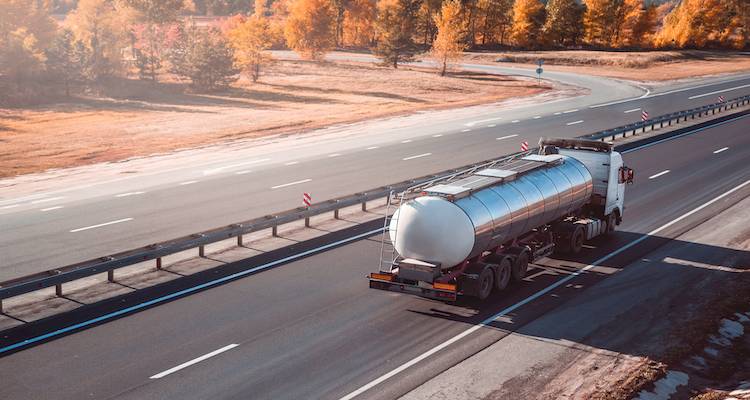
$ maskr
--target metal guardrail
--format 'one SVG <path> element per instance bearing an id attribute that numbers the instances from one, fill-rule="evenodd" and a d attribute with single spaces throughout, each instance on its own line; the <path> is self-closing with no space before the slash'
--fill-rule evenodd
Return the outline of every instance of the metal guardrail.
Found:
<path id="1" fill-rule="evenodd" d="M 236 238 L 238 246 L 243 245 L 243 236 L 269 228 L 273 236 L 277 236 L 278 226 L 302 220 L 309 226 L 310 218 L 332 211 L 338 220 L 340 209 L 360 204 L 363 211 L 367 210 L 367 202 L 387 197 L 391 193 L 428 185 L 437 180 L 443 180 L 451 176 L 486 167 L 516 157 L 527 152 L 520 152 L 500 158 L 469 165 L 462 168 L 450 170 L 326 201 L 307 208 L 302 207 L 253 219 L 247 221 L 138 248 L 6 281 L 0 283 L 0 312 L 2 312 L 2 300 L 54 286 L 58 296 L 62 296 L 62 284 L 99 274 L 107 273 L 109 281 L 114 282 L 114 270 L 148 261 L 154 260 L 156 269 L 162 269 L 162 257 L 184 251 L 197 248 L 199 256 L 203 257 L 206 245 L 229 239 Z M 724 102 L 661 116 L 645 121 L 587 135 L 581 138 L 603 140 L 619 136 L 625 137 L 631 131 L 635 134 L 649 126 L 653 130 L 658 123 L 662 128 L 666 122 L 669 125 L 698 116 L 714 114 L 718 111 L 731 109 L 750 104 L 750 95 Z"/>

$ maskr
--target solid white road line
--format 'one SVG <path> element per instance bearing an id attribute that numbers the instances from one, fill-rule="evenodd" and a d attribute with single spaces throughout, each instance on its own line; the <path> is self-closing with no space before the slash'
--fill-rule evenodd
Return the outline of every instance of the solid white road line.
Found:
<path id="1" fill-rule="evenodd" d="M 224 170 L 231 169 L 259 163 L 269 161 L 271 160 L 268 157 L 263 159 L 258 159 L 244 162 L 215 168 L 202 171 L 204 175 L 209 175 L 224 171 Z"/>
<path id="2" fill-rule="evenodd" d="M 339 153 L 332 153 L 334 154 L 329 154 L 328 157 L 331 158 L 337 157 L 343 155 Z"/>
<path id="3" fill-rule="evenodd" d="M 138 191 L 136 192 L 131 192 L 123 193 L 115 195 L 115 197 L 121 198 L 122 197 L 127 197 L 135 195 L 140 195 L 146 193 L 142 191 Z"/>
<path id="4" fill-rule="evenodd" d="M 370 146 L 372 147 L 367 147 L 366 150 L 371 150 L 380 148 L 377 146 Z"/>
<path id="5" fill-rule="evenodd" d="M 585 121 L 581 120 L 577 120 L 579 121 L 570 122 L 565 125 L 568 125 L 569 126 L 583 123 Z"/>
<path id="6" fill-rule="evenodd" d="M 191 180 L 193 181 L 187 181 L 179 183 L 180 186 L 190 185 L 196 183 L 200 182 L 196 180 Z"/>
<path id="7" fill-rule="evenodd" d="M 40 211 L 45 212 L 51 211 L 63 208 L 63 206 L 53 206 L 55 207 L 51 207 L 40 209 Z"/>
<path id="8" fill-rule="evenodd" d="M 448 347 L 485 326 L 527 304 L 565 284 L 579 275 L 591 269 L 653 236 L 681 221 L 750 184 L 750 179 L 741 184 L 654 230 L 634 240 L 577 271 L 559 280 L 519 302 L 504 309 L 442 343 L 363 386 L 343 397 L 339 400 L 350 400 L 409 368 L 436 353 Z"/>
<path id="9" fill-rule="evenodd" d="M 496 118 L 491 118 L 475 121 L 470 122 L 465 124 L 465 126 L 471 127 L 477 124 L 481 124 L 481 123 L 494 121 L 502 119 L 502 117 L 494 117 Z"/>
<path id="10" fill-rule="evenodd" d="M 670 170 L 666 170 L 664 171 L 651 176 L 647 179 L 654 179 L 664 175 L 670 172 Z"/>
<path id="11" fill-rule="evenodd" d="M 622 151 L 620 153 L 624 154 L 639 150 L 643 148 L 649 147 L 668 141 L 677 139 L 686 136 L 698 133 L 703 131 L 721 126 L 732 123 L 739 120 L 745 119 L 750 117 L 750 115 L 743 115 L 712 125 L 710 125 L 673 136 L 662 139 Z"/>
<path id="12" fill-rule="evenodd" d="M 729 149 L 729 147 L 724 147 L 720 149 L 714 151 L 713 153 L 716 154 L 723 152 Z"/>
<path id="13" fill-rule="evenodd" d="M 706 93 L 689 97 L 690 101 L 691 100 L 704 97 L 713 95 L 727 92 L 736 90 L 750 87 L 750 84 L 746 84 L 748 85 L 745 85 L 719 90 Z"/>
<path id="14" fill-rule="evenodd" d="M 509 135 L 496 138 L 496 140 L 502 140 L 510 138 L 516 137 L 519 135 L 517 134 L 512 134 L 514 135 Z"/>
<path id="15" fill-rule="evenodd" d="M 90 226 L 74 229 L 69 231 L 70 233 L 74 233 L 91 229 L 93 229 L 101 227 L 120 223 L 130 221 L 131 221 L 135 218 L 123 218 L 125 219 L 121 219 Z"/>
<path id="16" fill-rule="evenodd" d="M 279 185 L 271 187 L 271 189 L 276 189 L 285 187 L 295 185 L 312 181 L 312 179 L 303 179 L 305 180 L 301 180 L 284 184 Z"/>
<path id="17" fill-rule="evenodd" d="M 33 201 L 30 202 L 30 204 L 36 204 L 54 201 L 59 200 L 65 198 L 62 196 L 58 197 L 47 198 Z"/>
<path id="18" fill-rule="evenodd" d="M 159 379 L 166 376 L 183 369 L 205 360 L 232 349 L 240 345 L 238 344 L 231 344 L 216 350 L 194 359 L 162 372 L 157 374 L 150 377 L 150 379 Z"/>
<path id="19" fill-rule="evenodd" d="M 563 114 L 567 114 L 572 113 L 579 111 L 579 109 L 571 109 L 573 110 L 568 110 L 563 112 Z"/>
<path id="20" fill-rule="evenodd" d="M 624 113 L 631 113 L 636 112 L 641 110 L 641 108 L 637 108 L 633 109 L 624 111 Z"/>
<path id="21" fill-rule="evenodd" d="M 0 210 L 9 209 L 15 208 L 20 206 L 20 204 L 10 204 L 12 205 L 8 205 L 0 207 Z"/>
<path id="22" fill-rule="evenodd" d="M 432 155 L 432 153 L 425 153 L 417 155 L 406 157 L 401 160 L 406 161 L 418 158 L 426 157 Z"/>

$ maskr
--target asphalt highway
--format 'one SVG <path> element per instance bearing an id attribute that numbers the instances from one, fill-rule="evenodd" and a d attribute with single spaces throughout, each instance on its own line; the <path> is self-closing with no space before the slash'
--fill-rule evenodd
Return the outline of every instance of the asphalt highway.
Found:
<path id="1" fill-rule="evenodd" d="M 712 128 L 627 152 L 623 158 L 636 172 L 636 183 L 627 188 L 624 221 L 614 238 L 597 240 L 576 259 L 544 259 L 525 281 L 482 305 L 466 300 L 453 305 L 368 289 L 364 275 L 376 268 L 379 251 L 378 237 L 362 240 L 122 318 L 0 358 L 0 399 L 70 399 L 93 398 L 142 399 L 278 399 L 329 398 L 392 398 L 398 397 L 453 365 L 573 299 L 586 294 L 589 288 L 666 241 L 662 239 L 675 237 L 750 194 L 750 138 L 747 134 L 750 115 Z M 606 261 L 606 272 L 583 273 L 544 295 L 537 294 L 551 284 L 657 228 L 658 234 Z M 506 308 L 524 303 L 488 326 L 463 333 Z M 453 149 L 457 157 L 474 146 Z"/>
<path id="2" fill-rule="evenodd" d="M 637 121 L 645 109 L 653 116 L 713 103 L 720 94 L 728 98 L 750 93 L 750 77 L 737 76 L 685 82 L 664 86 L 652 92 L 614 80 L 563 73 L 549 73 L 547 78 L 586 88 L 590 93 L 572 98 L 519 106 L 509 109 L 489 107 L 467 113 L 457 111 L 429 113 L 343 127 L 325 139 L 284 140 L 195 163 L 188 157 L 173 168 L 159 168 L 129 177 L 128 163 L 123 164 L 120 178 L 110 180 L 90 177 L 84 186 L 65 187 L 24 198 L 1 198 L 0 205 L 0 281 L 213 228 L 300 206 L 303 191 L 311 193 L 315 202 L 517 151 L 522 140 L 534 144 L 540 136 L 571 137 Z M 528 75 L 529 71 L 481 65 L 468 65 L 489 72 Z"/>

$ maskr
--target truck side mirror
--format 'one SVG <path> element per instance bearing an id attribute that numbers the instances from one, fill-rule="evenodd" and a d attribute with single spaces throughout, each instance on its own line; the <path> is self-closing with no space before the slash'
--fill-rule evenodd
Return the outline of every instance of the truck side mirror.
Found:
<path id="1" fill-rule="evenodd" d="M 633 184 L 634 180 L 634 172 L 631 168 L 624 166 L 622 166 L 619 170 L 619 176 L 618 183 L 620 183 Z"/>

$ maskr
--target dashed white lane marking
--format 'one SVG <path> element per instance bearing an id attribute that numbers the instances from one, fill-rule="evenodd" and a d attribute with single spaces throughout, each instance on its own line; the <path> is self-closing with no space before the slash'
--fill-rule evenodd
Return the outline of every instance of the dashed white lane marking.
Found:
<path id="1" fill-rule="evenodd" d="M 441 134 L 434 134 L 436 135 L 432 135 L 432 137 L 437 138 L 444 136 Z"/>
<path id="2" fill-rule="evenodd" d="M 465 132 L 463 133 L 467 132 L 469 132 L 472 130 L 470 129 L 464 129 L 460 132 Z"/>
<path id="3" fill-rule="evenodd" d="M 59 200 L 65 198 L 61 196 L 62 197 L 43 198 L 45 199 L 36 200 L 29 203 L 31 204 L 36 204 L 54 201 Z"/>
<path id="4" fill-rule="evenodd" d="M 288 166 L 299 164 L 298 163 L 300 162 L 296 161 L 290 161 L 292 162 L 288 162 L 283 165 Z"/>
<path id="5" fill-rule="evenodd" d="M 536 116 L 534 116 L 533 119 L 536 119 L 534 120 L 539 119 L 542 117 L 538 115 Z"/>
<path id="6" fill-rule="evenodd" d="M 559 112 L 555 112 L 554 115 L 560 115 L 563 113 Z"/>
<path id="7" fill-rule="evenodd" d="M 664 171 L 651 176 L 647 179 L 654 179 L 664 175 L 670 172 L 670 170 L 666 170 Z"/>
<path id="8" fill-rule="evenodd" d="M 122 197 L 127 197 L 131 196 L 144 194 L 146 192 L 141 191 L 137 191 L 135 192 L 131 192 L 123 193 L 115 195 L 115 197 L 121 198 Z"/>
<path id="9" fill-rule="evenodd" d="M 305 179 L 297 181 L 296 181 L 279 185 L 271 187 L 271 189 L 276 189 L 285 187 L 295 185 L 312 181 L 312 179 Z"/>
<path id="10" fill-rule="evenodd" d="M 579 109 L 571 109 L 573 110 L 568 110 L 563 112 L 563 114 L 567 114 L 572 113 L 579 111 Z"/>
<path id="11" fill-rule="evenodd" d="M 491 118 L 475 121 L 473 121 L 465 124 L 465 126 L 471 127 L 477 124 L 494 121 L 502 119 L 502 117 L 493 117 L 495 118 Z"/>
<path id="12" fill-rule="evenodd" d="M 636 112 L 641 110 L 641 108 L 634 108 L 636 109 L 632 109 L 624 111 L 624 113 L 631 113 Z"/>
<path id="13" fill-rule="evenodd" d="M 196 183 L 200 182 L 196 180 L 191 180 L 193 181 L 187 181 L 179 183 L 180 186 L 190 185 Z"/>
<path id="14" fill-rule="evenodd" d="M 433 153 L 424 153 L 422 154 L 416 155 L 403 158 L 402 160 L 405 161 L 429 156 Z"/>
<path id="15" fill-rule="evenodd" d="M 487 125 L 488 128 L 492 128 L 498 126 L 495 124 L 491 124 Z"/>
<path id="16" fill-rule="evenodd" d="M 409 143 L 413 141 L 411 139 L 407 139 L 400 142 L 403 143 Z"/>
<path id="17" fill-rule="evenodd" d="M 377 146 L 369 146 L 371 147 L 367 147 L 366 150 L 372 150 L 380 148 Z"/>
<path id="18" fill-rule="evenodd" d="M 15 208 L 20 206 L 20 204 L 10 204 L 12 205 L 8 205 L 0 207 L 0 210 L 10 209 Z"/>
<path id="19" fill-rule="evenodd" d="M 341 153 L 332 153 L 334 154 L 329 154 L 328 157 L 331 158 L 338 157 L 342 155 Z"/>
<path id="20" fill-rule="evenodd" d="M 577 120 L 579 121 L 570 122 L 565 125 L 568 125 L 569 126 L 583 123 L 585 121 L 581 120 Z"/>
<path id="21" fill-rule="evenodd" d="M 744 85 L 715 91 L 689 97 L 690 101 L 691 100 L 704 97 L 713 95 L 727 92 L 745 88 L 750 87 L 750 84 L 749 84 Z"/>
<path id="22" fill-rule="evenodd" d="M 193 365 L 210 358 L 239 346 L 239 344 L 231 344 L 226 346 L 184 363 L 169 369 L 157 374 L 150 377 L 150 379 L 159 379 Z"/>
<path id="23" fill-rule="evenodd" d="M 244 170 L 242 171 L 238 171 L 234 173 L 237 175 L 241 175 L 248 174 L 252 172 L 252 170 Z"/>
<path id="24" fill-rule="evenodd" d="M 45 212 L 51 211 L 63 208 L 63 206 L 55 206 L 51 207 L 40 209 L 40 211 Z"/>
<path id="25" fill-rule="evenodd" d="M 496 140 L 502 140 L 511 138 L 516 137 L 519 135 L 517 134 L 512 134 L 514 135 L 509 135 L 496 138 Z"/>
<path id="26" fill-rule="evenodd" d="M 553 283 L 541 290 L 483 320 L 477 324 L 450 338 L 390 371 L 342 397 L 338 400 L 351 400 L 426 359 L 475 332 L 491 324 L 498 319 L 551 292 L 561 286 L 592 269 L 604 262 L 620 254 L 681 221 L 704 209 L 750 184 L 750 179 L 741 184 L 661 226 L 611 252 L 579 270 Z"/>
<path id="27" fill-rule="evenodd" d="M 101 227 L 120 223 L 130 221 L 131 221 L 135 218 L 126 218 L 122 219 L 116 220 L 90 226 L 74 229 L 69 231 L 70 233 L 74 233 L 91 229 L 93 229 Z"/>
<path id="28" fill-rule="evenodd" d="M 514 123 L 518 123 L 521 121 L 519 120 L 513 120 L 510 122 Z"/>
<path id="29" fill-rule="evenodd" d="M 713 153 L 716 154 L 723 152 L 729 149 L 729 147 L 724 147 L 714 151 Z"/>
<path id="30" fill-rule="evenodd" d="M 224 166 L 206 170 L 202 171 L 204 175 L 209 175 L 221 172 L 228 169 L 232 169 L 245 166 L 259 163 L 269 161 L 271 160 L 269 158 L 260 159 L 252 160 L 240 163 Z"/>

